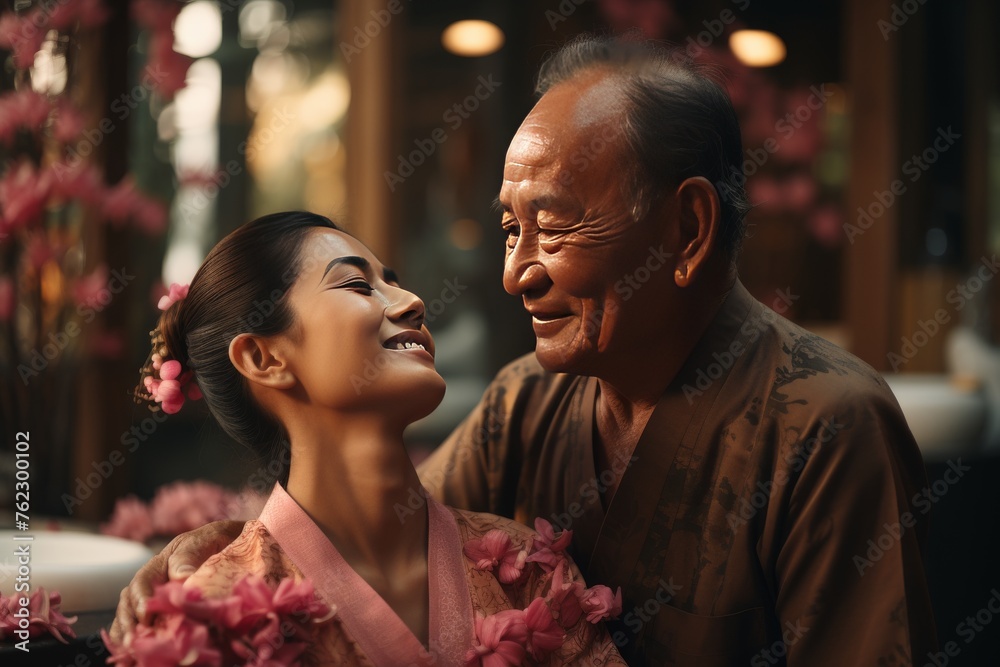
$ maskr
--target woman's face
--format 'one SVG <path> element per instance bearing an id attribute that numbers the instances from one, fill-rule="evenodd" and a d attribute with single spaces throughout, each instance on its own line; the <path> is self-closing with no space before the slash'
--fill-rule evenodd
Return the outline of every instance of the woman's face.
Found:
<path id="1" fill-rule="evenodd" d="M 300 274 L 287 295 L 296 320 L 286 336 L 284 353 L 308 403 L 346 411 L 374 409 L 398 416 L 408 423 L 427 415 L 440 403 L 445 391 L 444 381 L 434 368 L 434 347 L 429 333 L 424 324 L 424 304 L 418 297 L 400 287 L 394 272 L 386 268 L 362 243 L 348 235 L 328 228 L 317 228 L 309 232 L 301 251 Z"/>

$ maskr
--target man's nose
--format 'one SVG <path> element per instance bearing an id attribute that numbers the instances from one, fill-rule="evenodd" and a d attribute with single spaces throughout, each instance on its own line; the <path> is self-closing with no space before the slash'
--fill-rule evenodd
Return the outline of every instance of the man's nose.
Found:
<path id="1" fill-rule="evenodd" d="M 546 288 L 551 283 L 546 270 L 539 261 L 537 243 L 532 243 L 526 236 L 522 235 L 508 255 L 505 262 L 503 278 L 503 286 L 510 295 L 521 296 L 529 292 Z"/>

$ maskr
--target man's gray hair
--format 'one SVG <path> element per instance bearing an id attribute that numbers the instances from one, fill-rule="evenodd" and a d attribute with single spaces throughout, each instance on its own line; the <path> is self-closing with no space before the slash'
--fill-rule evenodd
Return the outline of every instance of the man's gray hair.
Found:
<path id="1" fill-rule="evenodd" d="M 650 41 L 624 40 L 610 36 L 581 35 L 554 52 L 541 66 L 536 88 L 539 95 L 584 73 L 607 70 L 614 78 L 625 100 L 623 132 L 631 157 L 626 184 L 635 200 L 634 214 L 637 220 L 643 218 L 670 188 L 691 177 L 703 176 L 718 190 L 723 218 L 717 243 L 735 262 L 745 231 L 745 217 L 751 207 L 745 189 L 742 140 L 738 120 L 726 90 L 708 75 L 707 69 L 696 65 L 679 50 L 672 50 Z"/>

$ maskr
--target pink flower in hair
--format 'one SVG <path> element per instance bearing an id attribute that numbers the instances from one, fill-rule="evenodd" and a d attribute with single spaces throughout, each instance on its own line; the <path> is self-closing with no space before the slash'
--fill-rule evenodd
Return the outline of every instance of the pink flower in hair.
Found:
<path id="1" fill-rule="evenodd" d="M 587 620 L 591 623 L 596 623 L 609 618 L 615 618 L 620 615 L 622 608 L 621 588 L 619 587 L 616 593 L 612 594 L 611 589 L 604 585 L 596 585 L 583 591 L 580 597 L 580 603 L 583 610 L 587 615 Z"/>
<path id="2" fill-rule="evenodd" d="M 477 614 L 475 625 L 476 645 L 466 653 L 465 667 L 510 667 L 522 664 L 526 653 L 527 629 L 524 619 L 524 611 L 511 609 L 499 612 L 486 617 Z"/>
<path id="3" fill-rule="evenodd" d="M 182 284 L 172 283 L 169 288 L 168 294 L 160 298 L 157 305 L 160 310 L 164 311 L 170 308 L 175 303 L 187 297 L 189 290 L 189 284 Z"/>
<path id="4" fill-rule="evenodd" d="M 482 538 L 470 540 L 463 546 L 463 553 L 476 564 L 475 567 L 480 570 L 494 572 L 494 568 L 498 568 L 495 573 L 500 582 L 506 584 L 514 583 L 520 579 L 523 573 L 528 551 L 522 547 L 514 546 L 508 534 L 500 529 L 494 529 L 487 532 Z"/>

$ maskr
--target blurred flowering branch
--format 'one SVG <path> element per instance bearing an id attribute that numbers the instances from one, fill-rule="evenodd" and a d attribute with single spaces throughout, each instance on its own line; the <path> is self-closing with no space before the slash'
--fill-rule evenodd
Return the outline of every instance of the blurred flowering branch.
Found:
<path id="1" fill-rule="evenodd" d="M 79 71 L 82 36 L 103 26 L 112 13 L 102 0 L 20 0 L 0 15 L 0 50 L 7 51 L 0 105 L 0 377 L 0 422 L 12 428 L 35 430 L 54 443 L 72 437 L 74 379 L 85 341 L 91 345 L 86 352 L 114 354 L 122 351 L 121 335 L 92 330 L 87 337 L 79 335 L 131 280 L 127 269 L 114 270 L 85 253 L 85 241 L 94 227 L 109 224 L 117 230 L 132 228 L 147 236 L 161 235 L 167 224 L 167 205 L 140 192 L 131 175 L 109 184 L 100 163 L 95 160 L 96 150 L 115 126 L 99 106 L 85 90 L 74 90 L 74 82 L 86 73 Z M 173 51 L 172 24 L 183 4 L 174 0 L 137 0 L 132 3 L 133 17 L 149 34 L 145 85 L 162 98 L 169 99 L 183 86 L 190 60 Z M 116 345 L 106 340 L 117 335 Z M 60 442 L 66 453 L 70 443 Z"/>

